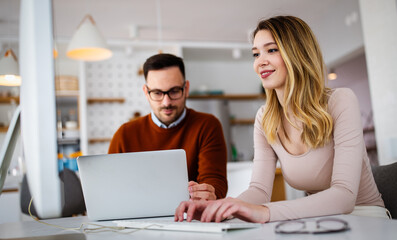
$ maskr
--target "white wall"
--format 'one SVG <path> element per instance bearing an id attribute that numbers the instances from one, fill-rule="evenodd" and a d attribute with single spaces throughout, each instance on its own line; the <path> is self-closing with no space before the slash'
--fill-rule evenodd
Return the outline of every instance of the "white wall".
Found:
<path id="1" fill-rule="evenodd" d="M 330 81 L 328 82 L 328 86 L 332 88 L 336 88 L 345 87 L 352 89 L 356 95 L 359 101 L 362 121 L 362 125 L 363 129 L 367 129 L 364 133 L 364 138 L 366 145 L 369 158 L 372 165 L 377 165 L 379 164 L 377 152 L 375 148 L 376 144 L 375 132 L 370 129 L 374 129 L 373 113 L 370 93 L 366 62 L 365 57 L 364 48 L 360 54 L 354 57 L 346 62 L 340 62 L 340 65 L 336 66 L 334 69 L 338 76 L 336 80 Z"/>
<path id="2" fill-rule="evenodd" d="M 256 94 L 261 92 L 261 83 L 253 69 L 253 59 L 251 56 L 251 50 L 247 49 L 241 49 L 241 58 L 235 60 L 232 56 L 232 49 L 204 49 L 184 49 L 183 56 L 186 67 L 186 76 L 191 84 L 190 90 L 193 91 L 204 88 L 208 90 L 221 90 L 225 93 L 232 94 Z"/>
<path id="3" fill-rule="evenodd" d="M 380 1 L 372 0 L 360 0 L 360 6 L 367 64 L 368 68 L 370 91 L 371 93 L 374 116 L 379 161 L 381 165 L 391 163 L 397 161 L 397 151 L 391 151 L 397 148 L 397 126 L 396 122 L 397 116 L 397 46 L 397 4 L 395 0 L 384 0 Z"/>
<path id="4" fill-rule="evenodd" d="M 368 80 L 367 67 L 365 57 L 365 53 L 363 53 L 358 56 L 340 65 L 335 68 L 335 72 L 337 73 L 338 77 L 337 79 L 332 81 L 328 81 L 328 85 L 332 88 L 347 87 L 353 90 L 357 97 L 360 103 L 360 108 L 361 112 L 367 115 L 372 111 L 372 106 Z"/>
<path id="5" fill-rule="evenodd" d="M 327 13 L 320 15 L 323 20 L 324 24 L 317 26 L 307 21 L 316 36 L 323 51 L 324 62 L 328 65 L 335 65 L 339 63 L 341 58 L 348 53 L 363 46 L 362 29 L 361 27 L 359 13 L 353 10 L 358 8 L 358 0 L 346 0 L 342 1 L 337 1 L 329 2 L 330 6 L 324 5 L 324 8 L 328 8 Z M 321 13 L 313 12 L 312 15 L 315 16 Z M 328 34 L 324 34 L 325 30 Z"/>

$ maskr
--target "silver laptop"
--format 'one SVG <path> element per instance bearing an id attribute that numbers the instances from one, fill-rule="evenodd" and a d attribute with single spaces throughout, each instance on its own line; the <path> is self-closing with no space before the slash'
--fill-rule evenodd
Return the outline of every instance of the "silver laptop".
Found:
<path id="1" fill-rule="evenodd" d="M 175 210 L 181 201 L 189 200 L 186 155 L 185 151 L 181 149 L 169 150 L 111 154 L 81 156 L 77 160 L 88 217 L 92 220 L 105 220 L 149 217 L 170 216 L 174 215 Z"/>

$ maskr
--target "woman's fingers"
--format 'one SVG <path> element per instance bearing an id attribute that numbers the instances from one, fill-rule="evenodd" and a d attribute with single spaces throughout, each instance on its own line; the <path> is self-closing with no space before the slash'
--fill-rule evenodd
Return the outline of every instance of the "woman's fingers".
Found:
<path id="1" fill-rule="evenodd" d="M 194 218 L 203 222 L 213 222 L 211 221 L 220 222 L 229 216 L 233 216 L 241 219 L 245 221 L 256 222 L 264 223 L 269 221 L 270 215 L 269 210 L 266 206 L 250 204 L 237 199 L 231 198 L 221 199 L 223 200 L 209 201 L 186 201 L 181 203 L 177 208 L 175 212 L 175 221 L 181 221 L 185 220 L 183 215 L 186 211 L 187 216 L 186 220 L 191 222 Z"/>
<path id="2" fill-rule="evenodd" d="M 188 209 L 187 210 L 186 222 L 187 221 L 189 222 L 193 220 L 191 219 L 194 219 L 195 214 L 196 216 L 195 210 L 196 212 L 196 204 L 194 202 L 190 202 L 192 203 L 190 204 Z"/>
<path id="3" fill-rule="evenodd" d="M 238 211 L 239 207 L 238 203 L 233 201 L 227 201 L 229 202 L 225 202 L 218 210 L 215 216 L 215 222 L 220 222 L 232 215 L 236 212 Z"/>
<path id="4" fill-rule="evenodd" d="M 177 208 L 176 208 L 174 217 L 174 221 L 183 221 L 184 219 L 183 215 L 184 215 L 185 210 L 187 209 L 189 205 L 189 201 L 185 201 L 181 202 Z"/>
<path id="5" fill-rule="evenodd" d="M 225 210 L 226 209 L 228 208 L 233 200 L 232 198 L 226 198 L 228 199 L 224 199 L 212 202 L 211 204 L 207 206 L 207 208 L 203 211 L 200 222 L 201 221 L 206 222 L 216 221 L 219 222 L 224 219 L 220 217 L 218 218 L 221 220 L 217 220 L 217 216 L 221 216 Z"/>
<path id="6" fill-rule="evenodd" d="M 174 220 L 177 221 L 183 221 L 184 219 L 184 214 L 186 211 L 186 220 L 188 221 L 192 221 L 193 219 L 197 219 L 197 220 L 201 218 L 202 213 L 206 207 L 213 201 L 185 201 L 180 203 L 178 207 L 176 208 L 175 213 Z"/>

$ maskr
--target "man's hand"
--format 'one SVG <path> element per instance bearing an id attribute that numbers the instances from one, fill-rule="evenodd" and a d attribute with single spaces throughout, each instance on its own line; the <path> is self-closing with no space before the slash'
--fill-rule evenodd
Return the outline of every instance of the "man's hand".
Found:
<path id="1" fill-rule="evenodd" d="M 190 181 L 188 185 L 188 188 L 191 200 L 216 200 L 215 189 L 212 185 L 203 183 L 204 184 L 198 184 L 197 182 L 191 181 Z"/>

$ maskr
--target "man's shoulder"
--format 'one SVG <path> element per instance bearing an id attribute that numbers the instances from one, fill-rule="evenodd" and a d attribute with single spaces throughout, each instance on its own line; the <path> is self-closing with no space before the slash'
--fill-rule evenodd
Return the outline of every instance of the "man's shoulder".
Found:
<path id="1" fill-rule="evenodd" d="M 150 120 L 149 115 L 144 115 L 146 116 L 139 117 L 133 120 L 131 120 L 121 125 L 120 129 L 138 129 L 139 127 L 143 127 L 143 126 L 148 124 L 149 120 Z"/>

